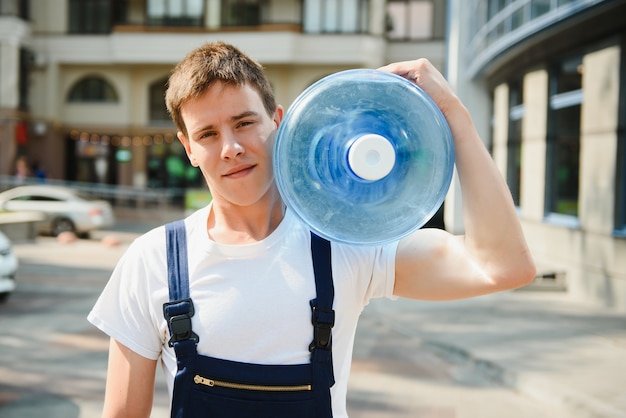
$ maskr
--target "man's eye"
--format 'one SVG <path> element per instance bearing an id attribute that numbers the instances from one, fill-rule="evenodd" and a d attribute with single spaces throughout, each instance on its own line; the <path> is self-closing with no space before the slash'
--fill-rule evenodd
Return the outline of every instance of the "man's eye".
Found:
<path id="1" fill-rule="evenodd" d="M 243 127 L 248 126 L 253 124 L 253 122 L 251 121 L 241 121 L 238 125 L 238 127 Z"/>
<path id="2" fill-rule="evenodd" d="M 198 137 L 200 139 L 208 138 L 216 135 L 215 134 L 214 132 L 203 132 L 205 133 L 201 133 Z"/>

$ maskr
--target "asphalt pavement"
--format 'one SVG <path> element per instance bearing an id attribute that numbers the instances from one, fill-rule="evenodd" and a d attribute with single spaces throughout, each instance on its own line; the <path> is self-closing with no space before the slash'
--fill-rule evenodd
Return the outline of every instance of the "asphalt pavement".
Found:
<path id="1" fill-rule="evenodd" d="M 626 316 L 604 308 L 572 300 L 566 292 L 556 290 L 548 291 L 530 288 L 461 301 L 435 302 L 374 300 L 364 311 L 357 334 L 348 400 L 350 416 L 354 418 L 419 417 L 455 418 L 468 417 L 549 417 L 553 418 L 626 417 Z M 114 231 L 100 231 L 89 239 L 63 245 L 51 238 L 40 238 L 35 242 L 15 245 L 22 267 L 16 292 L 0 310 L 0 417 L 92 418 L 100 415 L 106 367 L 107 338 L 92 327 L 85 318 L 116 261 L 134 236 L 158 224 L 179 217 L 175 212 L 144 221 L 139 210 L 121 217 Z M 153 418 L 167 417 L 167 402 L 162 377 L 158 374 Z"/>

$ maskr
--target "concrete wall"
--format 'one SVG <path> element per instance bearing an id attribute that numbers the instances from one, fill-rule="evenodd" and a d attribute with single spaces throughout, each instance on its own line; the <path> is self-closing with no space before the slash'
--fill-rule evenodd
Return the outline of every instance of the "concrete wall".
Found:
<path id="1" fill-rule="evenodd" d="M 568 290 L 573 297 L 597 302 L 626 312 L 626 239 L 613 236 L 616 181 L 616 165 L 620 71 L 620 47 L 610 46 L 585 54 L 583 62 L 583 83 L 584 95 L 581 120 L 579 227 L 568 227 L 554 223 L 546 217 L 545 206 L 546 147 L 548 96 L 548 72 L 544 69 L 529 71 L 524 78 L 524 100 L 525 112 L 522 128 L 522 159 L 520 216 L 532 252 L 540 271 L 565 271 Z M 494 97 L 494 157 L 502 172 L 506 173 L 506 133 L 503 127 L 508 126 L 508 88 L 504 84 L 496 87 Z"/>

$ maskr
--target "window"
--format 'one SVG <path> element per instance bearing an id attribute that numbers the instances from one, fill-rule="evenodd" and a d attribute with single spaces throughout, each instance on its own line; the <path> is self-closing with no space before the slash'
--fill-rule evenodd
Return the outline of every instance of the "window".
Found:
<path id="1" fill-rule="evenodd" d="M 626 143 L 625 145 L 626 137 L 623 130 L 619 133 L 618 141 L 617 154 L 616 194 L 615 199 L 615 229 L 618 234 L 622 236 L 626 236 Z"/>
<path id="2" fill-rule="evenodd" d="M 118 96 L 114 88 L 103 78 L 96 76 L 90 76 L 79 80 L 70 90 L 68 97 L 68 102 L 82 102 L 105 103 L 118 102 Z"/>
<path id="3" fill-rule="evenodd" d="M 525 112 L 523 102 L 523 87 L 521 81 L 515 81 L 509 84 L 509 120 L 507 150 L 507 169 L 506 178 L 515 204 L 519 207 L 520 201 L 521 175 L 522 120 Z"/>
<path id="4" fill-rule="evenodd" d="M 431 39 L 433 36 L 433 3 L 429 0 L 392 0 L 387 3 L 387 35 L 389 39 L 397 40 Z"/>
<path id="5" fill-rule="evenodd" d="M 28 97 L 29 89 L 29 83 L 31 67 L 33 60 L 33 56 L 32 52 L 22 47 L 19 52 L 19 70 L 18 89 L 19 99 L 18 106 L 20 110 L 29 110 L 29 101 Z"/>
<path id="6" fill-rule="evenodd" d="M 225 26 L 254 26 L 262 23 L 263 5 L 265 2 L 257 0 L 222 0 L 222 24 Z"/>
<path id="7" fill-rule="evenodd" d="M 548 213 L 578 217 L 579 176 L 580 132 L 582 93 L 582 56 L 580 55 L 557 63 L 551 75 L 550 87 L 551 91 L 548 117 L 547 160 L 546 197 L 547 209 Z"/>
<path id="8" fill-rule="evenodd" d="M 531 0 L 531 19 L 533 19 L 543 15 L 550 11 L 550 6 L 551 0 Z"/>
<path id="9" fill-rule="evenodd" d="M 69 0 L 69 32 L 73 34 L 109 34 L 114 24 L 125 20 L 126 6 L 127 1 L 113 0 Z"/>
<path id="10" fill-rule="evenodd" d="M 150 85 L 149 92 L 149 119 L 151 123 L 156 123 L 161 124 L 165 123 L 170 124 L 171 119 L 166 107 L 164 98 L 165 96 L 166 86 L 168 79 L 167 77 Z"/>
<path id="11" fill-rule="evenodd" d="M 368 20 L 369 0 L 305 0 L 304 5 L 304 31 L 307 33 L 365 33 L 368 29 Z"/>
<path id="12" fill-rule="evenodd" d="M 147 6 L 148 24 L 154 26 L 177 26 L 200 27 L 204 25 L 204 0 L 147 0 Z"/>

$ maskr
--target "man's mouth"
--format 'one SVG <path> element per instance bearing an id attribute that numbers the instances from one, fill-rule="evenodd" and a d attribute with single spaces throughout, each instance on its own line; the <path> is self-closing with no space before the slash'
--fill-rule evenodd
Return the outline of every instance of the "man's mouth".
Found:
<path id="1" fill-rule="evenodd" d="M 227 171 L 223 176 L 223 177 L 230 178 L 237 178 L 242 177 L 246 175 L 253 170 L 256 165 L 252 164 L 244 164 L 233 168 Z"/>

